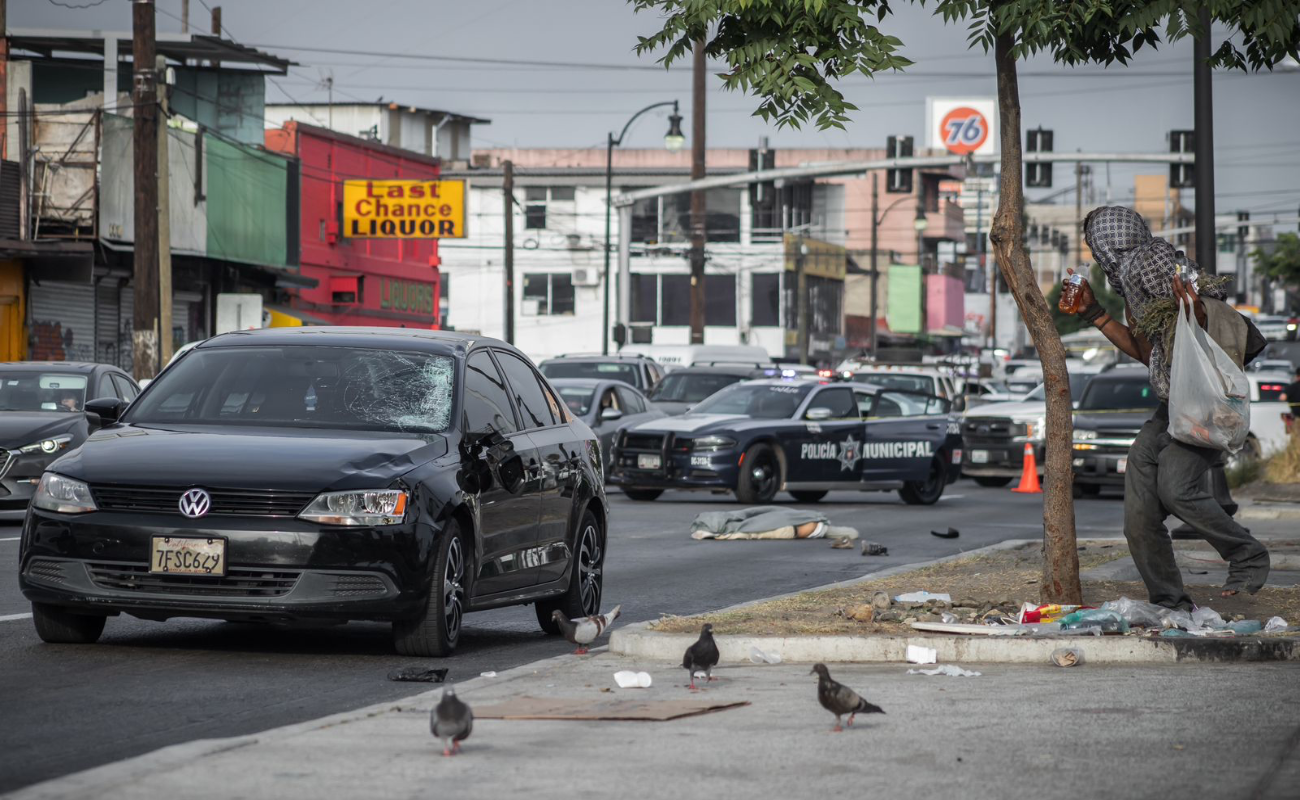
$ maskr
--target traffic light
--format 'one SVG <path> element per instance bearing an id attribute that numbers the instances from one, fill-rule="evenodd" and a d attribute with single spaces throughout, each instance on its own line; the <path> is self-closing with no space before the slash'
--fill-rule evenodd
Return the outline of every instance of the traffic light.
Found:
<path id="1" fill-rule="evenodd" d="M 891 168 L 887 170 L 886 193 L 893 193 L 910 194 L 913 190 L 913 170 L 909 168 Z M 904 158 L 913 156 L 913 138 L 909 136 L 888 136 L 887 141 L 887 159 Z"/>
<path id="2" fill-rule="evenodd" d="M 1238 241 L 1243 244 L 1247 241 L 1249 237 L 1250 229 L 1248 225 L 1239 225 L 1237 231 Z M 1237 211 L 1237 220 L 1242 223 L 1249 222 L 1250 218 L 1250 211 Z"/>
<path id="3" fill-rule="evenodd" d="M 1025 166 L 1026 188 L 1050 188 L 1052 184 L 1052 175 L 1053 171 L 1051 162 L 1042 163 L 1028 162 Z M 1039 128 L 1027 131 L 1026 151 L 1030 153 L 1045 152 L 1052 152 L 1054 135 L 1052 130 L 1046 130 Z"/>
<path id="4" fill-rule="evenodd" d="M 1170 188 L 1194 188 L 1195 182 L 1195 165 L 1191 163 L 1170 163 Z M 1170 153 L 1195 153 L 1195 131 L 1181 130 L 1174 130 L 1169 133 Z"/>

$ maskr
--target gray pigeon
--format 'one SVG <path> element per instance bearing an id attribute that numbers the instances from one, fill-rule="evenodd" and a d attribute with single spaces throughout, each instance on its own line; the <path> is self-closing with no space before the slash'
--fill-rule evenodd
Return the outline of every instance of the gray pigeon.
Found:
<path id="1" fill-rule="evenodd" d="M 453 687 L 446 687 L 440 701 L 431 714 L 430 726 L 432 734 L 437 738 L 441 739 L 444 745 L 444 756 L 450 756 L 460 752 L 460 742 L 468 738 L 472 732 L 473 716 L 471 708 L 457 697 Z"/>
<path id="2" fill-rule="evenodd" d="M 618 618 L 621 608 L 620 604 L 606 614 L 589 616 L 581 619 L 569 620 L 563 612 L 556 610 L 552 612 L 552 619 L 556 623 L 565 639 L 577 646 L 574 654 L 585 654 L 589 651 L 587 646 L 600 636 Z"/>
<path id="3" fill-rule="evenodd" d="M 836 716 L 836 723 L 832 731 L 839 732 L 843 730 L 840 721 L 841 715 L 849 714 L 848 725 L 852 727 L 854 718 L 857 713 L 885 713 L 883 709 L 866 701 L 850 688 L 833 680 L 825 664 L 819 663 L 814 665 L 810 674 L 816 673 L 819 677 L 818 686 L 818 699 L 821 705 Z"/>
<path id="4" fill-rule="evenodd" d="M 712 633 L 713 628 L 712 624 L 707 623 L 703 625 L 699 639 L 685 651 L 682 666 L 687 669 L 690 676 L 690 690 L 696 690 L 694 679 L 697 671 L 705 671 L 707 681 L 712 681 L 711 670 L 720 661 L 720 654 Z"/>

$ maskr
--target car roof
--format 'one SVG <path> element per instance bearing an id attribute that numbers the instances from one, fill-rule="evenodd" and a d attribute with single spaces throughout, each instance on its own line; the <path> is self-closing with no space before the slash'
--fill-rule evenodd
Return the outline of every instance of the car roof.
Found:
<path id="1" fill-rule="evenodd" d="M 101 368 L 117 370 L 118 368 L 112 365 L 90 362 L 56 361 L 23 361 L 19 362 L 0 362 L 0 368 L 19 370 L 39 371 L 51 369 L 58 369 L 72 371 L 91 371 L 97 368 Z"/>
<path id="2" fill-rule="evenodd" d="M 595 354 L 563 354 L 546 359 L 542 363 L 561 360 L 568 361 L 583 361 L 590 362 L 613 361 L 654 361 L 648 356 L 637 354 L 616 354 L 607 355 Z"/>
<path id="3" fill-rule="evenodd" d="M 554 386 L 558 388 L 563 387 L 569 387 L 593 389 L 605 383 L 609 383 L 614 382 L 600 379 L 584 378 L 548 378 L 547 380 Z"/>
<path id="4" fill-rule="evenodd" d="M 702 365 L 700 366 L 685 366 L 672 370 L 671 375 L 708 374 L 747 377 L 762 369 L 751 365 Z"/>
<path id="5" fill-rule="evenodd" d="M 389 347 L 443 353 L 465 353 L 478 347 L 491 346 L 517 352 L 517 348 L 503 341 L 489 337 L 448 331 L 383 327 L 321 326 L 266 328 L 223 333 L 199 343 L 194 349 L 201 349 L 253 345 L 275 346 L 280 345 L 361 347 Z"/>

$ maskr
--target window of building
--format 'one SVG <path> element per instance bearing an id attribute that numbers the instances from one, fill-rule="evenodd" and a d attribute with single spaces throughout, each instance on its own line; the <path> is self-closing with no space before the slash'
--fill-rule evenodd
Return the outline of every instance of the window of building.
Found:
<path id="1" fill-rule="evenodd" d="M 666 326 L 690 326 L 690 275 L 660 275 L 661 306 L 660 311 L 660 324 Z"/>
<path id="2" fill-rule="evenodd" d="M 512 433 L 517 429 L 506 386 L 487 351 L 480 351 L 471 355 L 466 361 L 465 404 L 466 431 L 477 434 L 495 431 L 504 434 Z"/>
<path id="3" fill-rule="evenodd" d="M 640 200 L 633 205 L 632 222 L 632 241 L 639 244 L 684 244 L 690 242 L 690 194 L 677 194 Z M 706 191 L 706 242 L 740 242 L 741 189 L 719 188 Z"/>
<path id="4" fill-rule="evenodd" d="M 780 326 L 780 307 L 781 275 L 777 273 L 754 273 L 751 277 L 751 326 Z"/>
<path id="5" fill-rule="evenodd" d="M 636 322 L 658 324 L 658 275 L 633 273 L 631 284 L 631 321 Z"/>
<path id="6" fill-rule="evenodd" d="M 631 322 L 646 323 L 668 326 L 690 326 L 690 276 L 682 274 L 659 275 L 633 273 L 631 287 Z M 705 324 L 734 327 L 736 323 L 736 278 L 732 275 L 706 275 Z"/>
<path id="7" fill-rule="evenodd" d="M 571 273 L 526 273 L 523 277 L 523 299 L 527 314 L 541 316 L 574 315 L 576 305 Z"/>
<path id="8" fill-rule="evenodd" d="M 504 351 L 496 351 L 497 358 L 508 379 L 516 403 L 522 415 L 525 429 L 545 427 L 556 423 L 547 394 L 542 387 L 540 380 L 529 364 L 512 353 Z"/>
<path id="9" fill-rule="evenodd" d="M 575 187 L 554 186 L 550 187 L 525 187 L 525 228 L 534 230 L 547 229 L 562 229 L 571 225 L 576 214 L 575 200 L 576 196 Z"/>
<path id="10" fill-rule="evenodd" d="M 445 273 L 440 275 L 439 306 L 439 327 L 443 329 L 449 329 L 450 291 L 451 276 Z"/>
<path id="11" fill-rule="evenodd" d="M 705 325 L 736 327 L 736 279 L 734 275 L 705 275 Z"/>

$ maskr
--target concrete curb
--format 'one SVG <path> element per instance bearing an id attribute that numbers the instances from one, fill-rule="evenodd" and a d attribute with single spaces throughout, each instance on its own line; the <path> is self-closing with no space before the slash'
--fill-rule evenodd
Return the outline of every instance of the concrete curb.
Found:
<path id="1" fill-rule="evenodd" d="M 791 662 L 904 662 L 909 644 L 935 649 L 939 662 L 1024 663 L 1044 664 L 1053 650 L 1066 646 L 1082 648 L 1089 663 L 1166 664 L 1188 661 L 1300 661 L 1300 638 L 1248 637 L 1233 639 L 1157 639 L 1133 636 L 1030 638 L 1026 637 L 920 634 L 912 635 L 776 637 L 716 635 L 722 663 L 748 662 L 753 647 Z M 610 635 L 609 650 L 614 654 L 676 662 L 698 635 L 650 632 L 650 621 L 616 628 Z M 856 585 L 982 554 L 1040 544 L 1041 539 L 1017 539 L 929 561 L 877 571 L 850 580 L 734 605 L 712 613 L 723 613 L 802 594 Z M 1095 540 L 1080 540 L 1091 547 Z"/>
<path id="2" fill-rule="evenodd" d="M 1262 506 L 1258 503 L 1251 506 L 1242 508 L 1237 515 L 1237 519 L 1250 520 L 1274 520 L 1283 521 L 1300 520 L 1300 508 L 1279 506 Z"/>
<path id="3" fill-rule="evenodd" d="M 402 698 L 245 736 L 196 740 L 159 749 L 145 754 L 31 785 L 2 796 L 6 800 L 60 800 L 90 797 L 115 787 L 132 785 L 141 778 L 163 770 L 181 769 L 199 759 L 242 748 L 290 738 L 320 729 L 342 725 L 392 711 L 398 706 L 426 705 L 431 709 L 445 685 L 455 685 L 460 696 L 471 697 L 476 689 L 492 684 L 498 684 L 571 663 L 572 655 L 565 654 L 506 670 L 491 678 L 478 677 L 458 683 L 434 684 L 435 688 Z M 605 648 L 593 648 L 592 653 L 602 652 Z"/>

